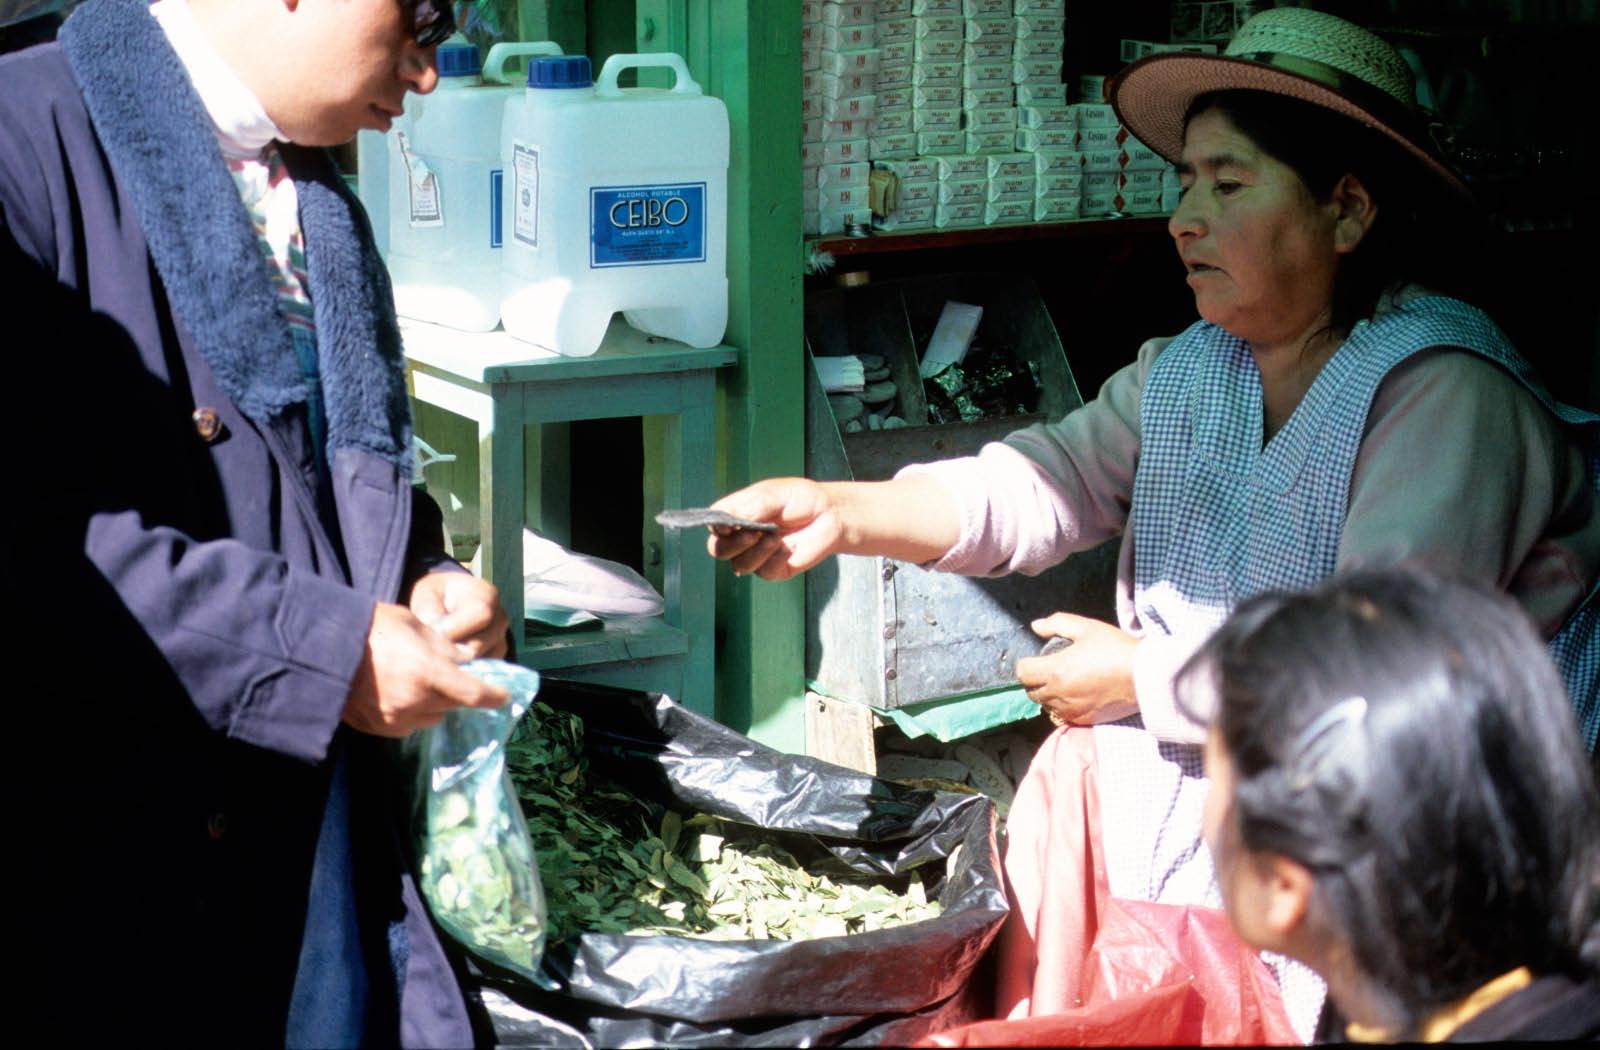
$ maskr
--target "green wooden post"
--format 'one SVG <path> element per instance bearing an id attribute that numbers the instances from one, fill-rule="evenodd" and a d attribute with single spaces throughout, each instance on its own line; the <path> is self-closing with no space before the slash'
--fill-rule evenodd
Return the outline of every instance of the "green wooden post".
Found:
<path id="1" fill-rule="evenodd" d="M 766 476 L 803 473 L 803 330 L 801 204 L 798 156 L 801 131 L 797 7 L 768 0 L 636 0 L 639 50 L 673 50 L 683 55 L 695 80 L 728 106 L 731 129 L 728 223 L 730 318 L 725 343 L 743 349 L 741 365 L 721 378 L 719 483 L 722 492 Z M 722 721 L 772 746 L 794 752 L 804 751 L 804 594 L 802 581 L 775 584 L 749 578 L 735 579 L 726 566 L 718 566 L 718 716 Z"/>

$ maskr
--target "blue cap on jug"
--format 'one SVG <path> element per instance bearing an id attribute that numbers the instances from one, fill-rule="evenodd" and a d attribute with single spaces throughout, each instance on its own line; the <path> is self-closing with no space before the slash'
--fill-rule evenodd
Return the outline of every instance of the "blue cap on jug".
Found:
<path id="1" fill-rule="evenodd" d="M 436 54 L 436 67 L 440 78 L 478 76 L 481 70 L 480 49 L 461 34 L 455 34 L 437 47 Z"/>
<path id="2" fill-rule="evenodd" d="M 532 88 L 566 89 L 571 88 L 589 88 L 593 83 L 591 62 L 586 55 L 539 57 L 528 61 L 527 87 Z"/>

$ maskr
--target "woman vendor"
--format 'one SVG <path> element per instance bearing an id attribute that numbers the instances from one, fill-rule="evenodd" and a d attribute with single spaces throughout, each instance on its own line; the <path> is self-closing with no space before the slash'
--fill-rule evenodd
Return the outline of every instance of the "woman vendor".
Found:
<path id="1" fill-rule="evenodd" d="M 1341 576 L 1309 592 L 1275 592 L 1248 599 L 1199 652 L 1179 680 L 1218 700 L 1205 750 L 1210 787 L 1204 825 L 1230 921 L 1247 943 L 1298 957 L 1324 976 L 1346 1031 L 1324 1028 L 1318 1039 L 1369 1041 L 1592 1040 L 1600 1036 L 1600 800 L 1586 754 L 1565 714 L 1559 678 L 1521 608 L 1497 593 L 1420 573 L 1391 571 Z"/>
<path id="2" fill-rule="evenodd" d="M 776 533 L 721 530 L 708 547 L 740 572 L 784 580 L 835 553 L 880 555 L 966 575 L 1037 573 L 1076 552 L 1121 536 L 1116 625 L 1061 612 L 1034 623 L 1039 634 L 1071 640 L 1060 652 L 1018 661 L 1018 679 L 1050 714 L 1094 734 L 1110 890 L 1119 897 L 1183 904 L 1219 903 L 1200 829 L 1202 734 L 1176 710 L 1172 684 L 1177 669 L 1244 599 L 1266 590 L 1307 587 L 1346 567 L 1416 562 L 1505 590 L 1530 614 L 1562 669 L 1588 747 L 1600 729 L 1600 513 L 1594 469 L 1600 469 L 1600 419 L 1553 402 L 1500 330 L 1477 308 L 1444 294 L 1450 263 L 1471 264 L 1456 244 L 1474 216 L 1468 190 L 1433 149 L 1404 59 L 1378 36 L 1324 12 L 1278 7 L 1250 18 L 1222 56 L 1165 52 L 1128 66 L 1110 86 L 1115 109 L 1132 134 L 1178 165 L 1184 195 L 1168 223 L 1202 319 L 1174 338 L 1149 339 L 1092 401 L 1058 421 L 1024 429 L 968 458 L 909 466 L 887 483 L 819 483 L 800 478 L 767 479 L 722 498 L 717 508 L 780 526 Z M 1038 909 L 1075 858 L 1077 845 L 1052 840 L 1044 801 L 1059 789 L 1041 756 L 1025 779 L 1008 823 L 1007 867 L 1029 946 L 1049 943 Z M 1050 968 L 1035 960 L 1031 986 L 1002 988 L 1001 1012 L 1015 1016 L 1054 1011 Z M 1322 995 L 1315 981 L 1302 993 L 1284 988 L 1297 1029 L 1308 1036 Z"/>

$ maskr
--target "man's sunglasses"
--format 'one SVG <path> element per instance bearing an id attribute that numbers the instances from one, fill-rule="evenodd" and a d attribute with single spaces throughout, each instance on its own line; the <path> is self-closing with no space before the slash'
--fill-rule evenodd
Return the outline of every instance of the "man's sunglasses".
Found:
<path id="1" fill-rule="evenodd" d="M 402 0 L 403 8 L 410 11 L 412 16 L 412 36 L 419 47 L 435 46 L 450 36 L 457 28 L 451 0 Z"/>

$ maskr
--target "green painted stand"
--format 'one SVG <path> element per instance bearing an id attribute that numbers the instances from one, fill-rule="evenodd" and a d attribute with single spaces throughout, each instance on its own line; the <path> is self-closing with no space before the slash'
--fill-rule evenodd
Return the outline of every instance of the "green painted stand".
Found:
<path id="1" fill-rule="evenodd" d="M 522 533 L 527 517 L 525 428 L 580 420 L 659 416 L 663 421 L 659 482 L 664 506 L 703 506 L 716 498 L 716 373 L 738 361 L 739 352 L 726 346 L 700 349 L 644 335 L 615 317 L 599 351 L 591 357 L 566 358 L 498 331 L 476 334 L 408 320 L 401 323 L 414 399 L 475 422 L 478 430 L 482 573 L 500 588 L 503 605 L 514 624 L 524 622 Z M 558 635 L 527 634 L 518 655 L 523 664 L 562 678 L 664 692 L 693 710 L 714 716 L 715 565 L 703 549 L 703 533 L 668 530 L 662 539 L 664 616 L 608 621 L 601 630 Z M 570 544 L 566 521 L 557 513 L 536 523 L 549 539 Z"/>

